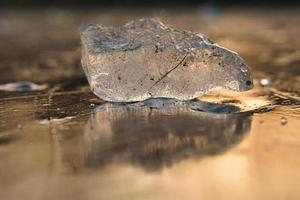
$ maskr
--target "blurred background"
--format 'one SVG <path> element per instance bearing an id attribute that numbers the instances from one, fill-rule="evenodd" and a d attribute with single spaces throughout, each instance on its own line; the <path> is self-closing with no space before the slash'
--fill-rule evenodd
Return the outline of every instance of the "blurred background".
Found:
<path id="1" fill-rule="evenodd" d="M 250 0 L 245 1 L 231 0 L 198 0 L 167 0 L 163 1 L 155 0 L 112 0 L 108 1 L 100 0 L 43 0 L 9 0 L 11 1 L 0 1 L 0 83 L 20 81 L 29 81 L 40 83 L 54 84 L 74 80 L 86 84 L 80 63 L 80 51 L 79 28 L 89 23 L 97 23 L 107 26 L 118 26 L 136 18 L 147 17 L 159 17 L 165 23 L 175 28 L 190 30 L 203 33 L 221 45 L 239 52 L 246 61 L 253 68 L 254 78 L 270 77 L 274 80 L 274 84 L 284 91 L 298 91 L 300 84 L 290 84 L 292 81 L 299 83 L 299 72 L 298 68 L 300 55 L 300 40 L 298 36 L 300 24 L 299 19 L 299 1 L 288 0 L 284 1 Z"/>
<path id="2" fill-rule="evenodd" d="M 216 3 L 223 6 L 235 6 L 231 4 L 242 5 L 249 5 L 253 6 L 262 5 L 272 5 L 276 4 L 282 6 L 287 5 L 288 1 L 294 4 L 299 4 L 299 1 L 291 0 L 284 1 L 276 0 L 271 0 L 273 1 L 267 0 L 162 0 L 104 0 L 45 0 L 41 1 L 37 0 L 13 0 L 9 1 L 2 1 L 1 4 L 11 6 L 40 6 L 38 5 L 47 6 L 64 6 L 62 5 L 71 6 L 84 6 L 88 7 L 93 5 L 100 6 L 115 6 L 119 7 L 124 6 L 160 6 L 164 5 L 170 7 L 174 6 L 183 5 L 189 6 L 198 5 L 204 3 Z"/>

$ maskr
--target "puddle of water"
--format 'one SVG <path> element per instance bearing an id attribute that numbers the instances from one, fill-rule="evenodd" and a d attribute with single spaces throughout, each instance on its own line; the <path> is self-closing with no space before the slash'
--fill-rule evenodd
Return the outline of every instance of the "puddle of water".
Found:
<path id="1" fill-rule="evenodd" d="M 15 199 L 21 192 L 24 199 L 51 199 L 55 198 L 96 199 L 100 197 L 106 199 L 160 199 L 202 198 L 216 199 L 220 192 L 225 199 L 240 198 L 244 197 L 261 199 L 265 198 L 280 199 L 287 193 L 293 194 L 292 197 L 298 197 L 297 186 L 300 182 L 297 165 L 300 148 L 300 137 L 298 133 L 300 114 L 299 109 L 273 104 L 272 111 L 257 113 L 247 111 L 231 113 L 226 112 L 220 113 L 199 111 L 189 104 L 170 100 L 155 100 L 127 105 L 96 102 L 92 93 L 77 93 L 66 95 L 40 96 L 0 101 L 0 107 L 8 114 L 1 115 L 0 158 L 1 195 Z M 215 102 L 226 100 L 228 104 L 235 104 L 235 108 L 243 103 L 243 99 L 252 98 L 260 92 L 253 92 L 233 101 L 233 97 L 219 95 Z M 264 97 L 267 103 L 269 97 Z M 280 191 L 276 185 L 281 185 Z"/>

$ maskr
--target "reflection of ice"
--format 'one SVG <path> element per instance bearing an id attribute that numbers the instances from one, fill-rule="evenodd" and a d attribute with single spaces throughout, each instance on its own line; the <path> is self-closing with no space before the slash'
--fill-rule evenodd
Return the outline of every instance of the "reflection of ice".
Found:
<path id="1" fill-rule="evenodd" d="M 90 116 L 85 128 L 85 143 L 86 167 L 93 168 L 102 166 L 111 162 L 130 163 L 136 165 L 141 166 L 147 170 L 156 170 L 175 163 L 183 159 L 190 157 L 198 158 L 205 155 L 222 153 L 235 143 L 239 142 L 244 135 L 249 131 L 251 122 L 251 114 L 244 113 L 236 114 L 220 114 L 195 111 L 186 106 L 182 106 L 174 105 L 174 102 L 166 100 L 166 106 L 153 106 L 150 103 L 142 106 L 118 104 L 106 104 L 96 108 Z M 161 99 L 160 103 L 165 102 Z"/>
<path id="2" fill-rule="evenodd" d="M 216 103 L 212 103 L 198 100 L 194 100 L 182 101 L 170 98 L 151 98 L 153 99 L 148 99 L 144 101 L 132 103 L 108 103 L 104 104 L 99 107 L 107 107 L 105 108 L 112 107 L 122 106 L 133 107 L 139 107 L 160 108 L 168 108 L 173 107 L 182 108 L 199 111 L 218 113 L 232 113 L 240 111 L 239 107 L 233 105 Z"/>

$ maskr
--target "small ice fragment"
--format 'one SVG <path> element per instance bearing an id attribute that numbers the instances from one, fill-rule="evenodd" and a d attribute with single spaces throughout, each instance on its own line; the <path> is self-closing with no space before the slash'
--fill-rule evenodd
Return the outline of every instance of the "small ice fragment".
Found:
<path id="1" fill-rule="evenodd" d="M 285 117 L 281 117 L 280 122 L 281 122 L 281 126 L 282 124 L 283 126 L 287 124 L 288 121 L 287 120 Z"/>
<path id="2" fill-rule="evenodd" d="M 272 83 L 272 79 L 268 77 L 267 78 L 263 78 L 259 80 L 259 83 L 261 87 L 267 87 L 271 85 Z"/>
<path id="3" fill-rule="evenodd" d="M 237 53 L 220 46 L 199 34 L 187 31 L 178 30 L 168 27 L 156 18 L 146 18 L 129 22 L 123 26 L 114 28 L 91 24 L 81 30 L 82 57 L 81 62 L 91 88 L 94 93 L 103 100 L 115 102 L 129 102 L 142 101 L 151 98 L 174 98 L 180 100 L 190 100 L 209 92 L 217 88 L 236 91 L 244 91 L 253 88 L 253 83 L 249 68 L 244 61 Z"/>
<path id="4" fill-rule="evenodd" d="M 17 128 L 20 129 L 22 128 L 22 124 L 17 124 Z"/>
<path id="5" fill-rule="evenodd" d="M 57 124 L 66 122 L 74 118 L 76 116 L 66 116 L 68 117 L 60 118 L 53 118 L 49 120 L 50 119 L 46 119 L 39 121 L 39 124 L 43 125 L 47 125 L 52 123 L 56 124 L 57 122 Z"/>
<path id="6" fill-rule="evenodd" d="M 21 92 L 36 91 L 43 90 L 47 88 L 47 85 L 45 84 L 39 85 L 31 82 L 25 81 L 23 82 L 17 82 L 4 84 L 0 85 L 0 91 L 10 91 L 10 92 L 14 91 Z"/>

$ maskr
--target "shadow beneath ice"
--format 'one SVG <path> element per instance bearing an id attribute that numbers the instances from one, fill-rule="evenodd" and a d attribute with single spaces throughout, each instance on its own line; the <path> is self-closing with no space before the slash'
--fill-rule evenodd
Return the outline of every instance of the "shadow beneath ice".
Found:
<path id="1" fill-rule="evenodd" d="M 162 169 L 163 167 L 170 166 L 186 158 L 200 158 L 207 155 L 213 155 L 223 153 L 231 147 L 241 141 L 245 134 L 248 133 L 251 125 L 252 117 L 252 113 L 226 113 L 226 108 L 223 113 L 213 113 L 197 111 L 191 106 L 184 103 L 179 104 L 173 101 L 163 101 L 159 100 L 159 102 L 147 102 L 130 104 L 112 104 L 106 103 L 94 109 L 86 125 L 84 138 L 85 148 L 85 167 L 91 169 L 100 167 L 110 163 L 116 163 L 120 164 L 124 163 L 139 166 L 148 171 L 156 171 Z"/>

